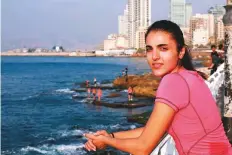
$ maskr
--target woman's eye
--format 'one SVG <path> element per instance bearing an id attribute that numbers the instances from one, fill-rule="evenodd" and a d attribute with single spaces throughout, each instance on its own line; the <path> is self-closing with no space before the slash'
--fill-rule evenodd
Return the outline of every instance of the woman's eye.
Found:
<path id="1" fill-rule="evenodd" d="M 160 50 L 163 51 L 167 51 L 169 49 L 165 47 L 161 47 Z"/>
<path id="2" fill-rule="evenodd" d="M 146 50 L 148 52 L 150 52 L 152 49 L 153 48 L 147 47 Z"/>

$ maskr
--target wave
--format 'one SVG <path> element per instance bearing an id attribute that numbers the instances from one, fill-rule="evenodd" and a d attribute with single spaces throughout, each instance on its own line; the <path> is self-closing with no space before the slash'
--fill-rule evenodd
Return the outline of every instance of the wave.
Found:
<path id="1" fill-rule="evenodd" d="M 34 94 L 36 95 L 31 95 L 27 97 L 23 97 L 22 99 L 23 101 L 34 98 L 39 97 L 40 94 Z"/>
<path id="2" fill-rule="evenodd" d="M 114 124 L 112 125 L 93 125 L 92 124 L 91 129 L 96 130 L 103 130 L 116 131 L 125 130 L 134 129 L 138 127 L 136 125 L 126 124 Z"/>
<path id="3" fill-rule="evenodd" d="M 26 148 L 22 148 L 21 151 L 27 153 L 25 152 L 35 151 L 33 152 L 38 152 L 44 154 L 48 154 L 48 151 L 44 150 L 43 150 L 39 148 L 28 146 Z"/>
<path id="4" fill-rule="evenodd" d="M 65 89 L 58 89 L 54 91 L 60 93 L 71 94 L 75 92 L 76 91 L 73 91 L 68 88 L 63 88 Z"/>
<path id="5" fill-rule="evenodd" d="M 60 132 L 61 136 L 61 137 L 76 136 L 83 136 L 84 133 L 91 132 L 87 130 L 81 130 L 77 129 L 75 130 L 71 130 L 67 131 L 69 130 L 62 131 Z"/>
<path id="6" fill-rule="evenodd" d="M 47 144 L 40 146 L 34 147 L 28 146 L 20 150 L 22 154 L 28 154 L 30 152 L 37 152 L 41 154 L 52 155 L 58 155 L 56 154 L 63 155 L 68 155 L 85 154 L 84 145 L 85 144 L 76 143 L 78 144 L 70 144 L 64 145 L 66 144 L 56 145 L 47 145 Z"/>
<path id="7" fill-rule="evenodd" d="M 124 90 L 120 91 L 122 92 L 128 92 L 128 90 L 126 89 Z"/>

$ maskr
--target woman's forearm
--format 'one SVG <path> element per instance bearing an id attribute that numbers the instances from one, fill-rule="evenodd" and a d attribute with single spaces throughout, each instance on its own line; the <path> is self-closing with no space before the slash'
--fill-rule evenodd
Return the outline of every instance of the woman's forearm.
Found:
<path id="1" fill-rule="evenodd" d="M 140 127 L 142 128 L 138 128 L 126 131 L 115 132 L 113 133 L 116 139 L 117 138 L 122 139 L 131 138 L 135 138 L 139 137 L 142 133 L 144 129 L 144 127 Z"/>

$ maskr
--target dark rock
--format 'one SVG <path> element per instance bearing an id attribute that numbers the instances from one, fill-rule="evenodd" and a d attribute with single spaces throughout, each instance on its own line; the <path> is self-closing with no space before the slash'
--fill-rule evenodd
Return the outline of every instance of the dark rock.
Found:
<path id="1" fill-rule="evenodd" d="M 71 91 L 80 92 L 86 92 L 87 91 L 86 88 L 72 88 Z"/>
<path id="2" fill-rule="evenodd" d="M 150 106 L 153 105 L 153 102 L 148 102 L 148 100 L 144 100 L 146 101 L 144 102 L 140 100 L 136 101 L 130 101 L 115 103 L 109 103 L 100 101 L 100 102 L 95 100 L 95 101 L 92 102 L 92 104 L 100 106 L 102 106 L 114 108 L 137 108 L 146 106 Z"/>
<path id="3" fill-rule="evenodd" d="M 127 117 L 128 122 L 134 122 L 145 125 L 151 114 L 151 111 L 150 111 L 140 114 L 135 115 Z"/>
<path id="4" fill-rule="evenodd" d="M 87 97 L 85 96 L 73 95 L 72 94 L 72 98 L 75 99 L 83 99 Z"/>
<path id="5" fill-rule="evenodd" d="M 79 126 L 77 125 L 73 125 L 75 126 L 70 127 L 70 131 L 71 130 L 79 129 Z"/>
<path id="6" fill-rule="evenodd" d="M 113 98 L 121 96 L 121 95 L 122 94 L 118 93 L 112 92 L 114 93 L 110 93 L 106 98 Z"/>

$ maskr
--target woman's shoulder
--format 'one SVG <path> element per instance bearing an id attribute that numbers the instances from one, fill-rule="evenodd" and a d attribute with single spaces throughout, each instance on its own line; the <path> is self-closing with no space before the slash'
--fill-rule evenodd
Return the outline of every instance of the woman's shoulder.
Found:
<path id="1" fill-rule="evenodd" d="M 164 76 L 161 80 L 161 82 L 179 82 L 184 80 L 183 74 L 182 76 L 180 73 L 176 72 L 174 73 L 170 73 Z"/>

